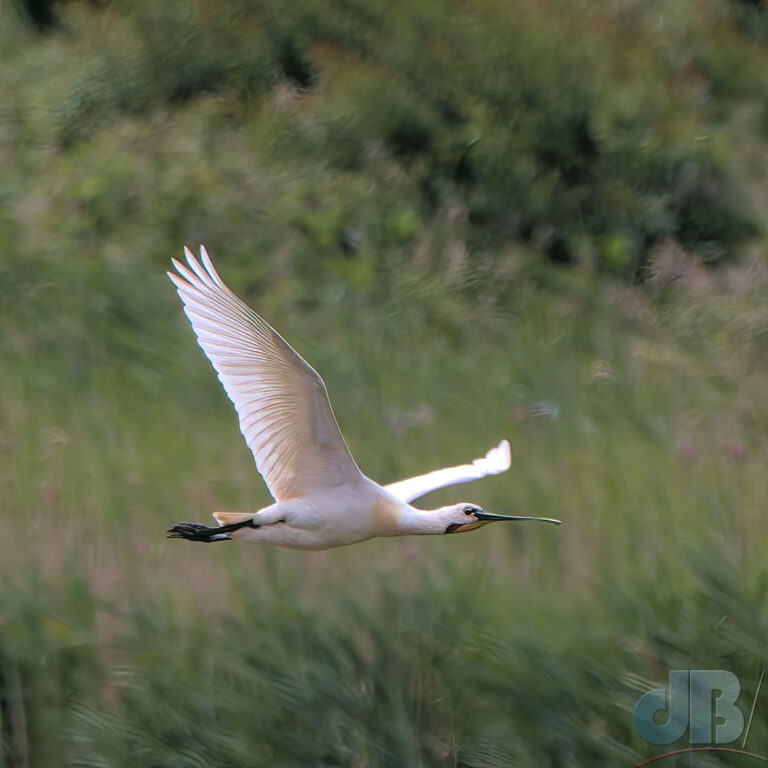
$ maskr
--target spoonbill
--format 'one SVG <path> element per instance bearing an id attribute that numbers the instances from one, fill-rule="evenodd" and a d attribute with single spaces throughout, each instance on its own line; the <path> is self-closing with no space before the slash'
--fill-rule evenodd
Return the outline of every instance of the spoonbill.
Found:
<path id="1" fill-rule="evenodd" d="M 470 464 L 442 469 L 382 486 L 361 474 L 338 427 L 322 378 L 272 327 L 231 292 L 218 275 L 204 247 L 200 247 L 200 261 L 185 247 L 188 268 L 173 258 L 176 274 L 169 272 L 202 349 L 211 362 L 238 415 L 241 431 L 275 503 L 255 511 L 213 512 L 218 526 L 184 522 L 167 529 L 168 537 L 203 542 L 214 542 L 235 539 L 303 550 L 319 550 L 351 544 L 379 536 L 458 533 L 472 530 L 491 522 L 532 520 L 560 524 L 556 519 L 491 514 L 474 504 L 464 502 L 427 511 L 411 506 L 412 501 L 436 489 L 504 472 L 510 467 L 510 447 L 506 439 Z"/>

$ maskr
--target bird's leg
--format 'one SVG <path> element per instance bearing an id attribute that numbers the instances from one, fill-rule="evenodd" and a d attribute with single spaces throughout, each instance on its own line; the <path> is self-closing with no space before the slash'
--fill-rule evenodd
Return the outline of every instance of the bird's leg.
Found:
<path id="1" fill-rule="evenodd" d="M 210 542 L 231 540 L 229 536 L 219 531 L 218 527 L 210 527 L 202 524 L 185 522 L 174 526 L 167 531 L 167 538 L 178 538 L 208 543 Z"/>
<path id="2" fill-rule="evenodd" d="M 185 522 L 174 526 L 167 531 L 167 538 L 178 538 L 202 542 L 228 541 L 232 539 L 223 531 L 218 526 L 214 527 L 210 527 L 202 524 Z"/>
<path id="3" fill-rule="evenodd" d="M 239 522 L 221 525 L 213 528 L 210 530 L 220 533 L 226 533 L 238 530 L 245 527 L 252 528 L 259 528 L 260 526 L 255 519 L 249 519 Z"/>
<path id="4" fill-rule="evenodd" d="M 244 521 L 225 525 L 212 527 L 196 523 L 180 523 L 167 530 L 168 535 L 167 538 L 181 538 L 193 541 L 199 541 L 208 543 L 218 541 L 225 541 L 232 540 L 226 533 L 238 530 L 244 527 L 255 528 L 259 527 L 252 518 Z"/>

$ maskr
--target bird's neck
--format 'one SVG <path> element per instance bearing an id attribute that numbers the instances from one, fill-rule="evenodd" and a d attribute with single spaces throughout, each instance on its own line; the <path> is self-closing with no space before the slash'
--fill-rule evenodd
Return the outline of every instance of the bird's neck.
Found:
<path id="1" fill-rule="evenodd" d="M 398 535 L 439 534 L 445 533 L 447 524 L 444 519 L 440 509 L 436 510 L 421 510 L 406 504 L 403 509 L 401 509 L 398 521 Z"/>
<path id="2" fill-rule="evenodd" d="M 440 514 L 441 510 L 428 511 L 419 509 L 389 495 L 385 497 L 380 497 L 373 505 L 370 512 L 370 523 L 373 536 L 395 536 L 417 534 L 431 534 L 444 533 L 447 525 Z"/>

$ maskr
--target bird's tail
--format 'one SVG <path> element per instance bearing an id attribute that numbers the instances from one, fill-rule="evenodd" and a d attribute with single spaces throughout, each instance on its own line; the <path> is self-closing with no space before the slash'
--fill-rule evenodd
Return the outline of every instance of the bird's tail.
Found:
<path id="1" fill-rule="evenodd" d="M 226 525 L 243 522 L 254 518 L 255 512 L 214 512 L 213 516 L 220 525 Z"/>

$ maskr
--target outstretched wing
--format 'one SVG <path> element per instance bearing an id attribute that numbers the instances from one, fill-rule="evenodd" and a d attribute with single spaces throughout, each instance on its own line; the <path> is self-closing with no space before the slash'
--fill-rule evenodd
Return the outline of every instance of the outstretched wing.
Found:
<path id="1" fill-rule="evenodd" d="M 215 370 L 239 417 L 241 431 L 254 456 L 257 467 L 276 502 L 301 496 L 312 490 L 333 487 L 358 480 L 361 476 L 337 425 L 323 380 L 276 331 L 232 293 L 218 276 L 205 249 L 200 247 L 202 266 L 185 247 L 188 268 L 173 259 L 178 274 L 167 273 L 176 287 L 199 343 Z"/>
<path id="2" fill-rule="evenodd" d="M 409 502 L 432 491 L 448 486 L 472 481 L 489 475 L 498 474 L 509 469 L 511 462 L 510 446 L 508 440 L 502 440 L 498 445 L 488 451 L 484 457 L 476 459 L 470 464 L 437 470 L 424 475 L 410 478 L 385 486 L 388 491 L 405 502 Z"/>

